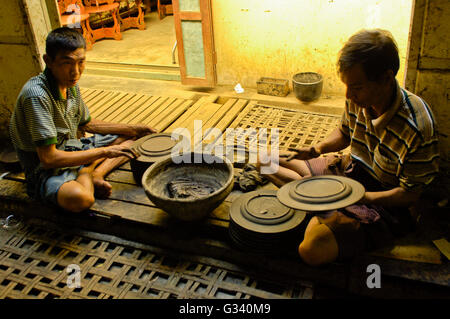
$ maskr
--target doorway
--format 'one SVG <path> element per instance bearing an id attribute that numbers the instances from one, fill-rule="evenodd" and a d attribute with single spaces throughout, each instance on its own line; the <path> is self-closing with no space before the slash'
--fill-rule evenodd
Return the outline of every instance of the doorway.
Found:
<path id="1" fill-rule="evenodd" d="M 179 72 L 178 55 L 176 49 L 176 38 L 173 15 L 166 11 L 160 18 L 160 12 L 158 12 L 158 1 L 142 1 L 141 6 L 144 12 L 145 29 L 131 28 L 125 30 L 121 30 L 122 40 L 106 39 L 102 39 L 97 41 L 93 44 L 92 49 L 86 52 L 87 64 L 88 70 L 90 66 L 110 68 L 116 66 L 124 67 L 129 66 L 135 69 L 139 67 L 147 69 L 164 67 Z"/>

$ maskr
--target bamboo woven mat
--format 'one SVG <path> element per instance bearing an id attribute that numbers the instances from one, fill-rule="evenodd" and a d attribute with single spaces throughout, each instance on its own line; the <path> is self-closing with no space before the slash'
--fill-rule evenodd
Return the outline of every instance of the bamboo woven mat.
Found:
<path id="1" fill-rule="evenodd" d="M 167 299 L 172 298 L 204 298 L 215 299 L 230 298 L 241 299 L 264 298 L 290 298 L 311 299 L 313 294 L 312 286 L 308 283 L 293 282 L 291 278 L 283 281 L 274 281 L 272 276 L 268 278 L 256 277 L 238 272 L 238 267 L 205 257 L 185 255 L 168 250 L 140 244 L 139 248 L 107 241 L 99 234 L 94 238 L 36 225 L 23 225 L 15 230 L 0 229 L 0 298 L 27 299 L 51 299 L 64 298 L 87 299 L 114 299 L 145 298 Z M 77 282 L 68 279 L 74 272 L 66 272 L 70 265 L 78 265 L 80 269 L 80 287 L 70 287 L 68 283 L 73 284 Z"/>

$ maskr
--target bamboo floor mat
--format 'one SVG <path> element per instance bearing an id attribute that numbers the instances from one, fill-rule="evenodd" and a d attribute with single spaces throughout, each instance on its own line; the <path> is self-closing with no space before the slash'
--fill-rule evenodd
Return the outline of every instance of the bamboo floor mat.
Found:
<path id="1" fill-rule="evenodd" d="M 243 299 L 266 298 L 277 299 L 282 298 L 309 299 L 313 297 L 312 284 L 295 282 L 290 279 L 279 280 L 257 277 L 239 272 L 238 267 L 210 258 L 197 258 L 145 245 L 138 244 L 139 248 L 67 232 L 37 225 L 24 225 L 15 230 L 0 229 L 0 299 L 58 299 L 62 298 L 81 299 L 141 299 L 145 298 L 156 299 L 186 298 L 195 299 Z M 74 265 L 79 267 L 80 281 L 74 280 Z"/>

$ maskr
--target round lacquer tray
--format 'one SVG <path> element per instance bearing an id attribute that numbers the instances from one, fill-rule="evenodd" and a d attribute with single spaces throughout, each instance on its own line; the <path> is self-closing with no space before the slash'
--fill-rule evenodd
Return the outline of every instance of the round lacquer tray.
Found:
<path id="1" fill-rule="evenodd" d="M 309 212 L 320 211 L 324 211 L 342 208 L 356 203 L 364 196 L 365 190 L 363 185 L 357 181 L 343 176 L 326 175 L 316 176 L 294 181 L 287 184 L 280 188 L 277 193 L 277 198 L 286 206 L 296 209 L 304 210 Z"/>

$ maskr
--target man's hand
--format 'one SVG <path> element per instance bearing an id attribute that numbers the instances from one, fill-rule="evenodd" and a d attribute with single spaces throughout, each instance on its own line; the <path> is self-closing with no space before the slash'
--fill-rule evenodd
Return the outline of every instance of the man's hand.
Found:
<path id="1" fill-rule="evenodd" d="M 131 130 L 135 133 L 132 135 L 138 138 L 151 134 L 157 133 L 157 130 L 149 126 L 141 124 L 134 124 L 136 125 L 131 125 Z"/>
<path id="2" fill-rule="evenodd" d="M 415 204 L 420 198 L 421 193 L 408 191 L 400 187 L 396 187 L 387 191 L 369 192 L 366 191 L 363 197 L 357 204 L 362 205 L 366 205 L 370 204 L 391 207 L 409 207 Z"/>
<path id="3" fill-rule="evenodd" d="M 135 154 L 129 147 L 121 145 L 112 145 L 110 146 L 104 147 L 105 153 L 104 157 L 109 158 L 113 158 L 123 156 L 125 156 L 131 159 L 136 158 Z"/>
<path id="4" fill-rule="evenodd" d="M 357 202 L 357 204 L 362 205 L 368 205 L 372 203 L 370 196 L 371 194 L 369 192 L 365 192 L 363 197 Z"/>
<path id="5" fill-rule="evenodd" d="M 286 157 L 287 162 L 293 160 L 291 159 L 307 160 L 318 157 L 322 154 L 321 153 L 320 149 L 315 146 L 308 146 L 310 147 L 293 148 L 289 148 L 289 152 L 285 152 L 287 153 L 280 154 L 280 157 Z"/>

